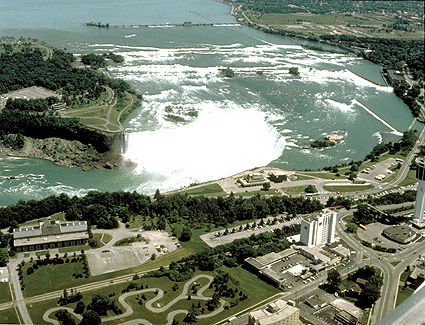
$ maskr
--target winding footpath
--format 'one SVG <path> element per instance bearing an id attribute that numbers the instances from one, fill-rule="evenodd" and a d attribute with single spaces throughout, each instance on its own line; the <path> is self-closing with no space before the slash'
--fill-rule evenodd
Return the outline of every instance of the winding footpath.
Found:
<path id="1" fill-rule="evenodd" d="M 212 298 L 204 296 L 204 291 L 208 289 L 210 284 L 213 280 L 213 276 L 202 274 L 192 278 L 187 282 L 185 284 L 181 293 L 166 305 L 161 307 L 153 307 L 152 305 L 164 297 L 164 291 L 160 288 L 149 288 L 126 293 L 119 296 L 119 303 L 124 307 L 125 312 L 119 315 L 102 318 L 102 322 L 106 322 L 118 320 L 127 317 L 131 316 L 134 312 L 133 308 L 126 302 L 126 298 L 133 296 L 149 292 L 153 292 L 157 294 L 156 296 L 145 303 L 145 308 L 154 313 L 161 313 L 165 312 L 178 302 L 187 299 L 190 286 L 195 283 L 198 279 L 205 278 L 209 281 L 197 291 L 197 295 L 190 295 L 191 299 L 208 301 Z M 43 320 L 48 323 L 59 325 L 59 322 L 55 319 L 51 318 L 50 315 L 61 309 L 66 310 L 81 321 L 82 315 L 76 314 L 70 307 L 55 307 L 47 310 L 43 316 Z M 224 309 L 225 300 L 220 299 L 221 306 L 210 313 L 197 316 L 199 318 L 205 318 L 212 317 L 222 312 Z M 169 312 L 167 316 L 167 325 L 171 324 L 175 316 L 179 314 L 187 314 L 188 310 L 179 309 Z M 141 324 L 146 325 L 152 325 L 152 323 L 145 319 L 134 319 L 122 323 L 122 324 L 131 325 Z"/>

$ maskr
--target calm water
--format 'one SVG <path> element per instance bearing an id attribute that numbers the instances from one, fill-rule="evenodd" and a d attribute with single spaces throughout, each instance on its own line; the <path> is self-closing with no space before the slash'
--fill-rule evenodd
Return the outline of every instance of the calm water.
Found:
<path id="1" fill-rule="evenodd" d="M 209 22 L 203 15 L 217 22 L 234 22 L 229 7 L 212 0 L 160 1 L 151 0 L 89 1 L 0 1 L 0 36 L 20 36 L 36 38 L 76 53 L 113 51 L 126 57 L 125 63 L 109 67 L 107 73 L 111 76 L 125 79 L 146 98 L 140 109 L 134 111 L 125 124 L 128 140 L 127 158 L 137 163 L 136 169 L 83 172 L 76 168 L 58 167 L 46 161 L 33 159 L 0 158 L 0 205 L 13 203 L 20 199 L 38 198 L 63 192 L 73 195 L 81 195 L 91 190 L 135 190 L 150 194 L 158 188 L 163 191 L 202 181 L 228 176 L 243 170 L 268 164 L 289 169 L 318 168 L 363 158 L 379 141 L 400 139 L 398 135 L 366 111 L 359 103 L 363 104 L 400 131 L 404 131 L 412 120 L 409 110 L 387 87 L 378 85 L 383 83 L 378 66 L 351 56 L 306 50 L 293 40 L 266 34 L 241 26 L 169 27 L 138 27 L 101 29 L 84 26 L 85 22 L 92 21 L 113 24 L 143 24 L 195 22 Z M 332 131 L 340 131 L 346 134 L 345 139 L 336 146 L 322 150 L 307 150 L 302 147 Z M 230 79 L 224 77 L 220 70 L 231 66 L 236 76 Z M 300 77 L 292 76 L 287 72 L 289 67 L 299 67 Z"/>

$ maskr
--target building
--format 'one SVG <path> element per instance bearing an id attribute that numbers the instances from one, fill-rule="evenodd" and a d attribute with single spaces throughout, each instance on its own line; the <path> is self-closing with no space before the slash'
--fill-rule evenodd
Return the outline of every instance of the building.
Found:
<path id="1" fill-rule="evenodd" d="M 358 320 L 357 318 L 346 311 L 341 311 L 336 314 L 335 313 L 334 319 L 339 323 L 345 325 L 356 325 L 358 324 Z"/>
<path id="2" fill-rule="evenodd" d="M 425 206 L 425 157 L 421 157 L 416 159 L 416 177 L 418 181 L 418 184 L 416 200 L 414 216 L 413 215 L 414 222 L 420 224 L 425 222 L 424 214 Z"/>
<path id="3" fill-rule="evenodd" d="M 263 276 L 280 288 L 283 288 L 286 283 L 286 278 L 283 273 L 279 270 L 272 268 L 273 265 L 283 260 L 285 260 L 297 254 L 298 252 L 292 248 L 289 248 L 285 250 L 278 253 L 272 252 L 268 254 L 256 258 L 250 257 L 245 260 L 247 267 L 254 271 Z"/>
<path id="4" fill-rule="evenodd" d="M 311 260 L 314 264 L 318 265 L 323 264 L 324 267 L 337 264 L 340 260 L 342 258 L 333 256 L 327 252 L 323 250 L 318 247 L 294 246 L 297 250 L 298 249 L 301 254 Z"/>
<path id="5" fill-rule="evenodd" d="M 411 227 L 404 225 L 395 225 L 388 227 L 383 231 L 383 235 L 388 238 L 399 243 L 406 244 L 410 242 L 415 238 L 417 234 Z"/>
<path id="6" fill-rule="evenodd" d="M 301 234 L 300 238 L 302 243 L 308 247 L 312 247 L 320 245 L 333 243 L 335 240 L 336 212 L 326 209 L 318 215 L 311 215 L 304 218 L 301 222 Z"/>
<path id="7" fill-rule="evenodd" d="M 248 318 L 248 324 L 251 325 L 300 325 L 302 324 L 299 319 L 299 309 L 293 306 L 293 303 L 289 304 L 290 303 L 280 299 L 272 303 L 268 304 L 266 308 L 261 310 L 257 310 L 249 313 Z"/>
<path id="8" fill-rule="evenodd" d="M 250 187 L 257 186 L 261 186 L 267 183 L 268 184 L 270 184 L 270 182 L 265 179 L 264 176 L 259 173 L 250 173 L 242 178 L 238 179 L 238 183 L 243 187 Z"/>
<path id="9" fill-rule="evenodd" d="M 89 238 L 87 222 L 85 221 L 63 222 L 49 219 L 34 226 L 30 226 L 17 228 L 13 230 L 13 242 L 17 252 L 28 251 L 32 251 L 46 249 L 82 245 L 87 244 Z"/>
<path id="10" fill-rule="evenodd" d="M 402 72 L 395 70 L 388 70 L 386 77 L 387 76 L 388 83 L 391 85 L 399 84 L 405 81 L 404 75 Z"/>

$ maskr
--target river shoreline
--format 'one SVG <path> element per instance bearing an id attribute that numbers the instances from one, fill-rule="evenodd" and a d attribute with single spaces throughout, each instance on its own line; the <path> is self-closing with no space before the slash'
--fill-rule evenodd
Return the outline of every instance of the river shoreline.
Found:
<path id="1" fill-rule="evenodd" d="M 66 140 L 59 138 L 36 139 L 25 136 L 25 143 L 22 149 L 16 150 L 7 147 L 0 143 L 0 156 L 30 158 L 42 159 L 47 160 L 59 166 L 72 167 L 77 167 L 85 171 L 108 169 L 115 169 L 125 165 L 131 165 L 124 162 L 122 155 L 110 151 L 103 153 L 98 152 L 90 145 L 86 145 L 74 140 L 75 141 Z"/>

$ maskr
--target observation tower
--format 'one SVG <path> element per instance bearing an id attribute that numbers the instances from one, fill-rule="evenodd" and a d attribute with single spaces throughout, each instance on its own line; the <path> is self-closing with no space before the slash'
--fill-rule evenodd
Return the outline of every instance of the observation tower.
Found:
<path id="1" fill-rule="evenodd" d="M 416 160 L 417 169 L 416 167 L 416 177 L 418 181 L 417 195 L 416 198 L 415 211 L 413 216 L 414 222 L 420 224 L 425 222 L 424 214 L 425 206 L 425 157 L 418 157 Z"/>

